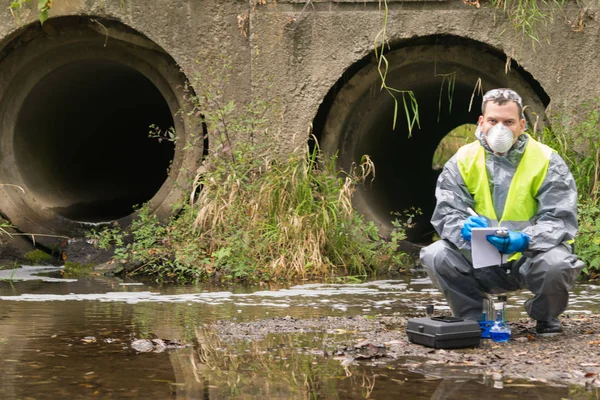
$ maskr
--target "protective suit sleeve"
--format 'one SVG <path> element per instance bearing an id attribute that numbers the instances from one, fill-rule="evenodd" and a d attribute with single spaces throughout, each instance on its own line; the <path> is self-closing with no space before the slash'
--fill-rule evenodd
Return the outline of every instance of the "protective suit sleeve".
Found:
<path id="1" fill-rule="evenodd" d="M 458 168 L 456 156 L 455 154 L 445 165 L 438 179 L 435 192 L 436 200 L 436 205 L 431 220 L 432 225 L 441 238 L 449 241 L 460 249 L 470 249 L 470 242 L 466 241 L 462 238 L 461 231 L 463 223 L 468 217 L 467 207 L 474 207 L 474 201 L 467 188 Z"/>
<path id="2" fill-rule="evenodd" d="M 534 225 L 526 228 L 522 231 L 530 236 L 529 251 L 546 251 L 565 241 L 573 239 L 578 229 L 577 214 L 577 191 L 574 179 L 565 162 L 555 151 L 551 157 L 547 174 L 537 194 L 538 207 Z"/>

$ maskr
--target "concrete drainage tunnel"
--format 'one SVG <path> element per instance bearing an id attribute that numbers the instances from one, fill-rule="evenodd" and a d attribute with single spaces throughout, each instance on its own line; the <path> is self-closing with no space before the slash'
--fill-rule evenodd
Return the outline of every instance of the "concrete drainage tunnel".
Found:
<path id="1" fill-rule="evenodd" d="M 186 141 L 202 132 L 202 124 L 177 117 L 187 80 L 174 60 L 162 49 L 143 35 L 117 22 L 103 21 L 102 29 L 89 18 L 65 17 L 48 20 L 42 27 L 34 23 L 4 40 L 0 48 L 0 182 L 23 187 L 25 194 L 13 186 L 0 189 L 0 211 L 19 231 L 81 236 L 95 223 L 131 222 L 133 206 L 148 202 L 157 215 L 170 215 L 172 202 L 180 196 L 190 171 L 196 170 L 206 149 L 204 143 L 198 143 L 192 151 L 182 150 Z M 398 43 L 387 55 L 390 67 L 387 78 L 388 87 L 414 91 L 418 104 L 420 123 L 409 138 L 402 103 L 399 110 L 396 128 L 392 128 L 394 105 L 392 97 L 380 89 L 381 81 L 372 56 L 366 57 L 348 69 L 324 99 L 313 123 L 315 133 L 325 153 L 338 154 L 338 166 L 347 169 L 365 154 L 369 154 L 376 166 L 376 179 L 359 188 L 354 198 L 354 206 L 385 233 L 390 231 L 393 212 L 403 212 L 415 206 L 423 211 L 415 218 L 416 226 L 408 231 L 408 243 L 425 243 L 431 240 L 433 231 L 429 221 L 434 205 L 434 187 L 439 171 L 432 169 L 432 157 L 443 137 L 458 126 L 475 122 L 480 112 L 481 96 L 474 88 L 480 83 L 484 91 L 496 87 L 511 87 L 521 93 L 527 106 L 526 116 L 531 124 L 550 102 L 548 96 L 534 78 L 500 52 L 482 43 L 451 36 L 429 36 Z M 148 138 L 150 124 L 165 130 L 174 126 L 179 138 L 176 143 Z"/>
<path id="2" fill-rule="evenodd" d="M 176 116 L 181 107 L 185 78 L 172 58 L 144 36 L 116 22 L 104 21 L 102 27 L 88 18 L 64 17 L 47 21 L 43 29 L 37 24 L 32 24 L 5 41 L 0 57 L 0 83 L 3 95 L 0 99 L 0 132 L 1 182 L 19 185 L 25 193 L 13 186 L 2 188 L 1 212 L 19 231 L 80 236 L 94 223 L 110 221 L 128 222 L 132 218 L 134 206 L 148 202 L 155 213 L 166 216 L 170 211 L 170 203 L 178 197 L 185 178 L 181 171 L 194 171 L 202 160 L 203 144 L 199 143 L 192 151 L 183 152 L 182 147 L 186 137 L 199 133 L 202 127 Z M 152 125 L 164 132 L 173 126 L 182 140 L 176 142 L 148 137 Z"/>
<path id="3" fill-rule="evenodd" d="M 389 87 L 414 92 L 418 105 L 420 127 L 415 127 L 410 136 L 401 95 L 396 126 L 393 130 L 394 100 L 387 92 L 380 90 L 381 80 L 372 56 L 368 57 L 352 66 L 331 90 L 323 102 L 314 122 L 314 131 L 322 149 L 329 155 L 337 155 L 338 166 L 347 170 L 365 154 L 369 155 L 375 164 L 376 175 L 374 180 L 358 187 L 353 205 L 370 220 L 375 222 L 384 234 L 389 234 L 392 228 L 393 213 L 400 213 L 400 220 L 408 221 L 409 216 L 404 213 L 416 207 L 423 213 L 412 218 L 414 226 L 407 230 L 406 249 L 416 250 L 415 244 L 423 245 L 431 242 L 434 231 L 429 221 L 435 205 L 435 185 L 441 169 L 432 167 L 432 161 L 439 144 L 450 131 L 465 124 L 475 124 L 480 113 L 482 94 L 476 89 L 480 83 L 483 91 L 500 87 L 510 87 L 519 92 L 524 100 L 526 118 L 530 124 L 536 122 L 536 115 L 543 116 L 550 99 L 532 76 L 501 52 L 479 42 L 452 36 L 432 36 L 412 40 L 399 44 L 386 54 L 390 67 L 386 81 Z"/>

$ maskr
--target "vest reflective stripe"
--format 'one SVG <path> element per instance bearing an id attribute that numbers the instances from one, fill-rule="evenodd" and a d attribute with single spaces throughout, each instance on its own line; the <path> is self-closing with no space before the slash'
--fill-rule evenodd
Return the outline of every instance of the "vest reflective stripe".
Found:
<path id="1" fill-rule="evenodd" d="M 524 153 L 511 182 L 502 216 L 498 218 L 495 213 L 485 161 L 485 150 L 478 140 L 460 148 L 457 155 L 458 168 L 469 191 L 475 200 L 474 209 L 478 214 L 482 215 L 495 222 L 510 229 L 520 230 L 532 224 L 531 219 L 535 216 L 537 209 L 536 195 L 546 175 L 553 150 L 549 147 L 536 141 L 529 136 Z"/>
<path id="2" fill-rule="evenodd" d="M 498 221 L 493 205 L 485 161 L 485 150 L 478 140 L 477 140 L 458 149 L 457 160 L 459 170 L 469 192 L 474 197 L 474 210 L 477 214 L 482 215 L 493 221 Z"/>
<path id="3" fill-rule="evenodd" d="M 536 196 L 546 176 L 550 159 L 553 151 L 550 147 L 540 143 L 530 137 L 521 160 L 515 172 L 508 193 L 502 219 L 508 221 L 524 221 L 529 220 L 534 217 L 537 210 L 537 203 Z"/>

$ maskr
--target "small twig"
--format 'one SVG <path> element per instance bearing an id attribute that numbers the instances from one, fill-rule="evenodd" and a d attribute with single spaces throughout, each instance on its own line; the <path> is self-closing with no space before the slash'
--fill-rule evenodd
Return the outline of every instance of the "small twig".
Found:
<path id="1" fill-rule="evenodd" d="M 507 57 L 505 67 L 505 74 L 508 74 L 509 71 L 511 71 L 511 65 L 512 57 L 509 55 L 507 55 Z"/>
<path id="2" fill-rule="evenodd" d="M 0 187 L 8 186 L 11 187 L 15 187 L 19 189 L 24 193 L 25 193 L 25 191 L 21 186 L 13 184 L 0 184 Z"/>
<path id="3" fill-rule="evenodd" d="M 103 48 L 104 47 L 106 47 L 109 35 L 108 30 L 102 23 L 95 19 L 90 19 L 91 21 L 96 23 L 100 25 L 105 31 L 106 32 L 105 36 L 105 40 Z"/>
<path id="4" fill-rule="evenodd" d="M 313 3 L 313 0 L 307 0 L 306 3 L 297 18 L 289 18 L 289 22 L 292 24 L 296 24 L 296 26 L 292 28 L 289 28 L 285 27 L 285 29 L 290 31 L 294 31 L 296 30 L 298 26 L 296 23 L 303 16 L 307 9 L 309 5 L 312 7 L 313 11 L 317 11 Z"/>
<path id="5" fill-rule="evenodd" d="M 31 236 L 33 245 L 35 246 L 36 245 L 35 238 L 36 236 L 49 237 L 65 239 L 70 239 L 69 237 L 65 236 L 57 235 L 45 234 L 41 234 L 21 233 L 10 233 L 6 232 L 10 237 L 15 236 Z"/>
<path id="6" fill-rule="evenodd" d="M 30 236 L 34 237 L 35 236 L 52 237 L 57 238 L 70 239 L 70 237 L 58 235 L 45 234 L 41 234 L 23 233 L 12 233 L 13 236 Z"/>
<path id="7" fill-rule="evenodd" d="M 481 78 L 478 78 L 475 85 L 470 101 L 468 111 L 470 112 L 471 110 L 474 98 L 474 97 L 476 93 L 483 94 Z"/>

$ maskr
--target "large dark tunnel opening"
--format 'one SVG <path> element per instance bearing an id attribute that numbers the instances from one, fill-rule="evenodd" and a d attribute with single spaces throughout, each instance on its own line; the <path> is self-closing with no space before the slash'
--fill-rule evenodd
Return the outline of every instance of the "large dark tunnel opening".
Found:
<path id="1" fill-rule="evenodd" d="M 38 199 L 52 206 L 55 212 L 69 219 L 92 222 L 118 219 L 132 213 L 134 207 L 151 199 L 168 177 L 168 169 L 174 154 L 174 143 L 149 137 L 150 125 L 154 125 L 165 131 L 173 126 L 173 118 L 168 105 L 158 89 L 141 73 L 125 65 L 101 59 L 87 59 L 65 65 L 43 77 L 28 94 L 17 116 L 14 133 L 14 147 L 16 163 L 28 188 Z"/>
<path id="2" fill-rule="evenodd" d="M 15 33 L 0 45 L 0 181 L 14 185 L 0 193 L 0 213 L 20 231 L 37 233 L 36 242 L 48 247 L 55 246 L 62 236 L 83 237 L 91 228 L 118 224 L 125 227 L 138 215 L 134 208 L 145 203 L 151 214 L 163 220 L 171 217 L 177 210 L 193 175 L 203 161 L 207 143 L 202 121 L 188 114 L 189 82 L 181 67 L 167 52 L 147 37 L 118 21 L 75 16 L 51 18 L 42 25 L 34 23 Z M 168 129 L 172 139 L 149 137 L 151 132 L 164 134 Z"/>
<path id="3" fill-rule="evenodd" d="M 431 242 L 434 231 L 429 221 L 435 206 L 435 186 L 440 170 L 432 168 L 432 160 L 439 143 L 455 128 L 465 124 L 475 124 L 480 113 L 482 94 L 478 89 L 480 84 L 484 91 L 498 87 L 511 87 L 521 93 L 527 106 L 527 118 L 532 119 L 535 112 L 541 116 L 549 100 L 537 82 L 514 62 L 510 71 L 506 71 L 506 56 L 480 43 L 454 37 L 438 37 L 434 36 L 403 43 L 387 54 L 390 67 L 386 82 L 389 87 L 414 93 L 418 104 L 419 125 L 409 132 L 402 95 L 398 94 L 397 122 L 394 129 L 394 100 L 385 90 L 380 90 L 381 82 L 375 63 L 371 58 L 366 58 L 350 68 L 332 89 L 325 99 L 314 122 L 314 132 L 326 154 L 337 154 L 339 168 L 348 169 L 366 153 L 370 156 L 376 167 L 375 179 L 358 188 L 353 201 L 355 208 L 379 226 L 384 235 L 392 230 L 391 221 L 399 215 L 406 222 L 411 214 L 414 226 L 407 230 L 409 243 L 425 244 Z M 414 209 L 419 209 L 422 213 L 414 215 Z"/>
<path id="4" fill-rule="evenodd" d="M 435 183 L 440 171 L 432 169 L 432 159 L 437 146 L 444 136 L 458 126 L 475 121 L 480 113 L 476 106 L 468 110 L 472 88 L 462 84 L 457 84 L 452 95 L 453 113 L 448 113 L 449 105 L 447 93 L 442 93 L 442 105 L 440 109 L 440 79 L 432 79 L 430 83 L 423 82 L 413 90 L 419 105 L 420 126 L 414 126 L 411 136 L 408 135 L 408 123 L 404 115 L 404 103 L 399 103 L 399 117 L 393 130 L 394 104 L 392 97 L 384 97 L 374 106 L 377 110 L 364 117 L 364 133 L 354 145 L 353 152 L 354 159 L 359 159 L 364 154 L 369 154 L 376 167 L 376 178 L 369 184 L 359 189 L 361 206 L 367 205 L 376 220 L 392 219 L 397 216 L 402 220 L 406 214 L 414 216 L 415 227 L 410 230 L 410 241 L 428 241 L 432 232 L 427 222 L 435 205 L 434 191 Z M 415 209 L 420 209 L 422 214 L 415 214 Z M 436 104 L 428 108 L 427 104 Z M 401 213 L 395 216 L 390 213 Z"/>

